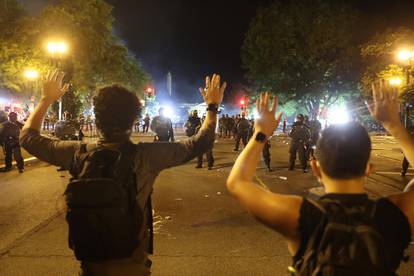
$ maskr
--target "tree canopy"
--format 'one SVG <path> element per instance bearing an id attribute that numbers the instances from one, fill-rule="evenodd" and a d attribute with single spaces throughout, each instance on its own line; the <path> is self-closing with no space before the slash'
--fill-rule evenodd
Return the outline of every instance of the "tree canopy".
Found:
<path id="1" fill-rule="evenodd" d="M 277 1 L 269 6 L 260 8 L 249 26 L 242 49 L 242 60 L 249 80 L 262 90 L 269 90 L 282 96 L 285 101 L 296 100 L 304 103 L 308 111 L 314 114 L 319 110 L 320 105 L 328 105 L 336 101 L 340 94 L 355 89 L 357 82 L 358 49 L 354 44 L 353 30 L 358 20 L 358 14 L 346 5 L 345 1 L 331 0 L 314 0 L 310 6 L 309 0 L 290 0 L 286 1 Z"/>
<path id="2" fill-rule="evenodd" d="M 406 47 L 410 50 L 413 50 L 414 42 L 414 30 L 401 27 L 402 28 L 392 29 L 390 28 L 376 34 L 367 42 L 361 47 L 361 55 L 364 67 L 364 69 L 361 80 L 361 91 L 366 95 L 370 91 L 371 83 L 378 78 L 389 79 L 396 77 L 401 79 L 404 85 L 407 81 L 404 73 L 403 66 L 409 64 L 403 64 L 397 60 L 398 52 Z M 400 89 L 405 89 L 403 84 Z"/>
<path id="3" fill-rule="evenodd" d="M 27 16 L 15 0 L 0 0 L 1 14 L 0 28 L 6 28 L 6 31 L 0 30 L 0 42 L 2 46 L 0 50 L 0 87 L 4 87 L 17 92 L 21 91 L 26 83 L 22 75 L 25 68 L 36 68 L 42 75 L 55 66 L 46 50 L 47 40 L 64 40 L 68 45 L 68 54 L 61 57 L 61 66 L 67 71 L 76 90 L 83 95 L 87 95 L 98 86 L 117 82 L 137 92 L 142 93 L 144 87 L 149 80 L 149 76 L 145 73 L 136 59 L 113 33 L 113 24 L 112 7 L 103 0 L 60 0 L 56 4 L 50 3 L 39 16 L 33 17 Z"/>

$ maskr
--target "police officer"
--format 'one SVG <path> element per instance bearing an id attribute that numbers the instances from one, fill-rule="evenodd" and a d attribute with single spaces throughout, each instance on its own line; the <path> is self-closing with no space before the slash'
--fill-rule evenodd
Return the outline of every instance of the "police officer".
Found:
<path id="1" fill-rule="evenodd" d="M 296 155 L 298 153 L 301 164 L 302 171 L 305 173 L 307 172 L 306 146 L 310 138 L 310 132 L 308 128 L 304 124 L 304 115 L 300 114 L 296 116 L 296 121 L 294 124 L 289 136 L 292 140 L 291 139 L 291 144 L 289 152 L 290 153 L 289 164 L 289 170 L 293 170 L 295 166 Z"/>
<path id="2" fill-rule="evenodd" d="M 174 134 L 171 120 L 165 116 L 165 112 L 164 108 L 160 108 L 159 111 L 159 115 L 153 118 L 152 122 L 151 123 L 151 129 L 155 134 L 156 132 L 155 141 L 164 142 L 170 142 L 168 141 L 174 142 Z"/>
<path id="3" fill-rule="evenodd" d="M 190 137 L 198 133 L 199 129 L 200 129 L 202 124 L 202 121 L 199 116 L 198 118 L 198 114 L 197 110 L 194 110 L 192 114 L 188 119 L 185 125 L 185 131 L 187 136 Z M 206 152 L 206 154 L 208 165 L 208 170 L 211 170 L 214 164 L 214 159 L 212 151 L 212 149 L 210 149 L 210 150 Z M 203 154 L 198 156 L 197 157 L 197 166 L 194 168 L 202 168 L 203 158 Z"/>
<path id="4" fill-rule="evenodd" d="M 10 112 L 8 116 L 9 120 L 5 122 L 3 122 L 0 131 L 0 135 L 4 144 L 5 158 L 5 166 L 4 171 L 9 171 L 12 167 L 12 157 L 13 155 L 17 165 L 18 169 L 21 174 L 24 170 L 24 161 L 21 154 L 21 150 L 19 142 L 20 131 L 23 126 L 23 124 L 17 121 L 17 114 L 14 112 Z"/>
<path id="5" fill-rule="evenodd" d="M 150 125 L 151 120 L 149 114 L 146 114 L 143 120 L 144 124 L 143 125 L 143 133 L 147 133 Z"/>
<path id="6" fill-rule="evenodd" d="M 409 163 L 407 159 L 404 154 L 404 156 L 403 159 L 401 172 L 401 176 L 405 177 L 406 174 L 410 164 Z M 414 126 L 412 123 L 411 127 L 408 128 L 410 134 L 414 135 Z"/>
<path id="7" fill-rule="evenodd" d="M 320 122 L 316 119 L 314 119 L 310 121 L 310 131 L 311 135 L 310 142 L 310 146 L 308 152 L 309 157 L 314 158 L 314 150 L 319 139 L 321 130 L 322 130 L 322 126 Z"/>
<path id="8" fill-rule="evenodd" d="M 236 127 L 237 134 L 236 135 L 235 146 L 234 151 L 238 151 L 239 149 L 240 144 L 240 140 L 242 140 L 244 147 L 247 145 L 248 135 L 249 134 L 250 122 L 245 118 L 245 114 L 243 112 L 241 118 L 238 119 Z"/>

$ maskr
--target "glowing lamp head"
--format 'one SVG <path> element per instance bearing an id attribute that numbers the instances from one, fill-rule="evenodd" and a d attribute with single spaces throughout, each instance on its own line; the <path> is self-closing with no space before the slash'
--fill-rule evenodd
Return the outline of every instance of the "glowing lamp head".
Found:
<path id="1" fill-rule="evenodd" d="M 147 93 L 152 93 L 153 91 L 153 89 L 149 87 L 148 89 L 147 87 Z"/>
<path id="2" fill-rule="evenodd" d="M 32 80 L 34 80 L 38 78 L 39 77 L 39 73 L 35 70 L 33 70 L 29 69 L 31 70 L 26 70 L 24 73 L 24 75 L 27 79 Z"/>
<path id="3" fill-rule="evenodd" d="M 62 54 L 66 53 L 68 48 L 66 43 L 64 42 L 59 42 L 57 43 L 56 44 L 56 48 L 58 53 Z"/>
<path id="4" fill-rule="evenodd" d="M 398 59 L 401 61 L 406 61 L 413 57 L 411 52 L 408 50 L 402 50 L 398 52 Z"/>
<path id="5" fill-rule="evenodd" d="M 395 78 L 391 78 L 389 81 L 390 85 L 393 86 L 397 87 L 401 85 L 402 83 L 402 79 L 397 77 L 393 77 Z"/>
<path id="6" fill-rule="evenodd" d="M 49 53 L 53 54 L 57 52 L 57 48 L 56 43 L 52 42 L 49 42 L 47 45 L 47 49 Z"/>
<path id="7" fill-rule="evenodd" d="M 240 104 L 243 105 L 245 105 L 245 100 L 240 100 Z"/>

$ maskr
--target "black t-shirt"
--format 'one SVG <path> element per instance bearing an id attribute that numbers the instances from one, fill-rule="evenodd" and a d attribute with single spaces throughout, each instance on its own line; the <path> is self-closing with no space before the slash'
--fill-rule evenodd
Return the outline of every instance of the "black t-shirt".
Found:
<path id="1" fill-rule="evenodd" d="M 376 212 L 374 218 L 378 232 L 383 236 L 386 247 L 385 250 L 391 253 L 390 267 L 395 271 L 397 270 L 401 261 L 404 257 L 404 252 L 411 240 L 411 229 L 407 218 L 401 210 L 394 204 L 386 198 L 381 198 L 376 201 Z M 323 215 L 321 211 L 311 203 L 304 198 L 300 211 L 299 226 L 299 231 L 301 238 L 300 246 L 293 260 L 298 260 L 304 254 L 308 240 L 319 224 L 323 220 Z M 328 194 L 320 198 L 323 200 L 324 198 L 338 201 L 345 205 L 355 206 L 364 204 L 368 200 L 368 196 L 365 194 Z"/>

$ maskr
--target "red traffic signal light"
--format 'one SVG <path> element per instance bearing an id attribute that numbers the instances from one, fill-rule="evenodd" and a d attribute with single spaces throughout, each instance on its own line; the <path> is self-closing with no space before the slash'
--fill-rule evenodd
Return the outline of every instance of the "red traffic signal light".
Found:
<path id="1" fill-rule="evenodd" d="M 145 90 L 148 97 L 152 97 L 155 93 L 155 89 L 151 87 L 147 87 L 149 88 L 145 88 L 147 89 Z"/>
<path id="2" fill-rule="evenodd" d="M 245 100 L 240 100 L 240 105 L 245 105 Z"/>

